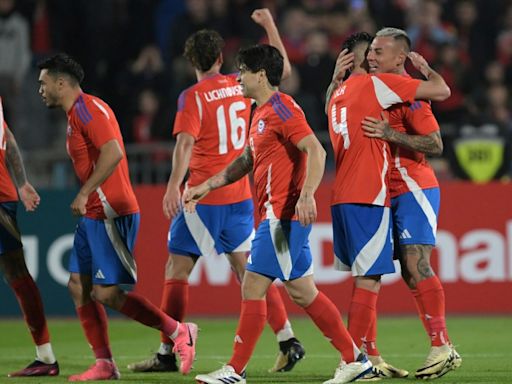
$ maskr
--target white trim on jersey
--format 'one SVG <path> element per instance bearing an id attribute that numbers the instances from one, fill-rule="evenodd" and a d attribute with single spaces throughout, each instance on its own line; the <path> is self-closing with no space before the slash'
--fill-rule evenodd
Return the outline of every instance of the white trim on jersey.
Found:
<path id="1" fill-rule="evenodd" d="M 201 255 L 209 257 L 218 255 L 215 246 L 215 242 L 213 238 L 199 216 L 197 212 L 189 213 L 185 211 L 184 214 L 185 221 L 188 228 L 201 253 Z"/>
<path id="2" fill-rule="evenodd" d="M 271 163 L 269 167 L 268 166 L 267 178 L 266 191 L 268 198 L 264 205 L 266 208 L 266 218 L 269 219 L 276 219 L 275 213 L 274 213 L 272 205 L 270 202 L 272 196 L 271 193 L 272 168 L 272 164 Z"/>
<path id="3" fill-rule="evenodd" d="M 128 273 L 131 275 L 135 282 L 137 281 L 137 268 L 135 260 L 133 255 L 128 249 L 122 239 L 120 235 L 117 227 L 113 219 L 105 219 L 104 222 L 106 231 L 109 238 L 122 264 Z"/>
<path id="4" fill-rule="evenodd" d="M 426 216 L 429 223 L 432 229 L 433 234 L 434 238 L 436 237 L 437 227 L 437 216 L 430 202 L 423 191 L 423 190 L 412 177 L 409 176 L 406 168 L 400 165 L 400 160 L 398 156 L 396 156 L 395 161 L 395 166 L 399 171 L 403 180 L 406 184 L 409 190 L 413 195 L 418 204 Z"/>
<path id="5" fill-rule="evenodd" d="M 384 161 L 383 166 L 381 173 L 381 185 L 382 185 L 378 195 L 372 203 L 374 205 L 384 206 L 385 204 L 387 193 L 387 187 L 385 179 L 389 166 L 388 160 L 387 158 L 386 143 L 383 143 L 383 148 L 382 146 L 383 153 L 383 157 Z"/>
<path id="6" fill-rule="evenodd" d="M 199 118 L 200 123 L 202 123 L 202 115 L 203 117 L 202 105 L 200 97 L 198 92 L 196 90 L 195 95 L 195 100 L 198 108 Z"/>
<path id="7" fill-rule="evenodd" d="M 92 101 L 100 110 L 107 118 L 108 119 L 110 119 L 110 117 L 106 109 L 99 103 L 94 99 L 92 99 Z"/>
<path id="8" fill-rule="evenodd" d="M 384 207 L 382 214 L 382 218 L 379 227 L 373 236 L 360 251 L 356 257 L 352 266 L 352 276 L 364 276 L 377 260 L 385 246 L 389 233 L 389 224 L 390 214 L 389 212 L 390 208 Z"/>
<path id="9" fill-rule="evenodd" d="M 99 196 L 99 198 L 103 207 L 103 209 L 105 216 L 109 219 L 115 218 L 119 216 L 118 214 L 112 207 L 109 203 L 106 197 L 101 188 L 102 187 L 98 187 L 96 190 Z"/>
<path id="10" fill-rule="evenodd" d="M 373 83 L 376 96 L 379 103 L 384 110 L 395 104 L 403 102 L 403 100 L 391 89 L 380 79 L 376 76 L 371 76 L 372 81 Z"/>
<path id="11" fill-rule="evenodd" d="M 269 227 L 273 245 L 281 270 L 283 274 L 284 280 L 289 280 L 292 270 L 292 260 L 287 240 L 282 229 L 281 222 L 279 219 L 269 219 Z"/>

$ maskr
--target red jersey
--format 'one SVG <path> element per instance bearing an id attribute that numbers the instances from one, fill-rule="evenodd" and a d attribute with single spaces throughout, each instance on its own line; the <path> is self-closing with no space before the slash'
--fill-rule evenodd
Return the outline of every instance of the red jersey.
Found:
<path id="1" fill-rule="evenodd" d="M 117 140 L 124 154 L 123 158 L 117 165 L 112 173 L 97 190 L 90 194 L 88 200 L 86 217 L 98 219 L 112 218 L 138 212 L 139 208 L 131 185 L 123 140 L 117 120 L 111 108 L 102 100 L 94 96 L 82 92 L 68 112 L 68 121 L 66 147 L 73 164 L 76 174 L 83 185 L 92 174 L 100 153 L 100 146 L 112 140 Z"/>
<path id="2" fill-rule="evenodd" d="M 193 186 L 200 184 L 224 169 L 243 152 L 246 144 L 250 114 L 251 100 L 243 97 L 241 87 L 234 74 L 230 75 L 217 74 L 200 81 L 196 84 L 182 92 L 178 100 L 178 111 L 175 119 L 173 133 L 175 135 L 184 132 L 194 137 L 195 141 L 189 167 L 189 178 L 186 185 Z M 234 183 L 210 192 L 205 198 L 201 200 L 201 204 L 220 205 L 235 203 L 252 198 L 248 177 L 245 177 Z"/>
<path id="3" fill-rule="evenodd" d="M 307 122 L 302 110 L 290 96 L 276 91 L 266 103 L 256 108 L 253 117 L 250 129 L 250 145 L 252 150 L 254 162 L 253 168 L 256 193 L 258 204 L 259 213 L 262 220 L 275 218 L 296 220 L 295 207 L 306 176 L 306 165 L 307 155 L 299 150 L 296 146 L 303 138 L 313 133 Z"/>
<path id="4" fill-rule="evenodd" d="M 18 197 L 17 190 L 13 182 L 10 174 L 7 167 L 6 160 L 7 134 L 6 135 L 7 124 L 4 119 L 2 101 L 0 97 L 0 203 L 5 202 L 9 202 L 18 201 Z"/>
<path id="5" fill-rule="evenodd" d="M 430 188 L 438 187 L 439 185 L 434 172 L 423 153 L 414 151 L 392 144 L 390 144 L 393 159 L 390 180 L 390 194 L 392 198 L 407 192 Z M 414 101 L 416 102 L 402 104 L 394 106 L 389 109 L 389 122 L 391 127 L 402 133 L 406 133 L 412 135 L 427 135 L 440 130 L 431 108 L 430 103 L 423 101 Z"/>
<path id="6" fill-rule="evenodd" d="M 369 204 L 381 206 L 390 206 L 390 200 L 388 188 L 389 181 L 390 153 L 389 145 L 383 140 L 365 137 L 361 124 L 366 116 L 380 118 L 381 111 L 396 103 L 400 103 L 414 99 L 420 81 L 415 79 L 409 79 L 393 74 L 379 74 L 377 75 L 353 75 L 335 89 L 330 100 L 328 110 L 329 132 L 335 155 L 336 169 L 336 176 L 333 191 L 332 204 L 349 203 Z"/>

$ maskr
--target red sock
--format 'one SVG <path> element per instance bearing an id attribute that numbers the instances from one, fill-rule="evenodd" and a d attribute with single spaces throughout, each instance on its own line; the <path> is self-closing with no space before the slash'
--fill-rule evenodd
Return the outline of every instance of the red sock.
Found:
<path id="1" fill-rule="evenodd" d="M 284 303 L 278 288 L 273 284 L 271 284 L 268 289 L 266 294 L 267 310 L 267 321 L 270 326 L 276 334 L 284 328 L 287 320 L 287 313 L 285 308 Z"/>
<path id="2" fill-rule="evenodd" d="M 160 309 L 174 319 L 178 321 L 182 322 L 185 316 L 189 295 L 189 285 L 187 280 L 170 279 L 165 281 L 161 302 Z M 169 336 L 161 332 L 161 342 L 167 344 L 171 343 L 170 342 Z"/>
<path id="3" fill-rule="evenodd" d="M 430 332 L 429 325 L 427 321 L 425 316 L 425 312 L 424 308 L 419 291 L 416 289 L 412 289 L 410 290 L 414 298 L 417 311 L 420 319 L 426 332 L 430 339 Z"/>
<path id="4" fill-rule="evenodd" d="M 359 348 L 362 346 L 367 335 L 372 321 L 376 316 L 376 305 L 378 294 L 374 292 L 361 288 L 354 288 L 353 294 L 350 307 L 348 321 L 348 329 L 354 341 Z"/>
<path id="5" fill-rule="evenodd" d="M 106 312 L 103 305 L 95 301 L 92 301 L 82 306 L 76 308 L 77 313 L 87 340 L 92 349 L 96 359 L 112 359 L 112 354 L 109 344 L 108 329 L 108 322 Z"/>
<path id="6" fill-rule="evenodd" d="M 50 338 L 44 313 L 44 309 L 39 290 L 31 276 L 27 276 L 11 281 L 10 285 L 14 292 L 18 301 L 24 316 L 25 321 L 31 333 L 33 340 L 36 345 L 41 345 L 49 342 Z"/>
<path id="7" fill-rule="evenodd" d="M 126 293 L 126 300 L 120 311 L 121 313 L 147 326 L 160 330 L 164 333 L 169 336 L 176 331 L 178 325 L 177 321 L 167 315 L 157 307 L 143 297 L 132 292 Z"/>
<path id="8" fill-rule="evenodd" d="M 375 310 L 373 313 L 374 315 L 370 326 L 364 343 L 366 351 L 366 354 L 372 356 L 380 356 L 380 352 L 379 352 L 376 344 L 377 332 L 377 315 Z"/>
<path id="9" fill-rule="evenodd" d="M 421 281 L 417 285 L 417 289 L 421 297 L 421 301 L 423 305 L 426 320 L 430 331 L 431 343 L 432 346 L 440 346 L 449 342 L 446 326 L 445 315 L 445 298 L 443 288 L 437 276 L 433 276 L 429 278 Z"/>
<path id="10" fill-rule="evenodd" d="M 348 363 L 355 361 L 359 353 L 359 351 L 355 345 L 349 333 L 343 323 L 341 315 L 336 307 L 328 297 L 321 292 L 319 292 L 315 299 L 308 307 L 304 308 L 307 313 L 324 335 L 331 343 L 342 355 L 344 361 Z"/>
<path id="11" fill-rule="evenodd" d="M 234 352 L 228 364 L 232 366 L 236 372 L 240 374 L 244 370 L 248 363 L 258 340 L 262 332 L 265 325 L 265 320 L 267 315 L 266 310 L 267 305 L 265 300 L 243 300 L 242 303 L 241 312 L 238 327 L 236 333 L 234 345 Z"/>

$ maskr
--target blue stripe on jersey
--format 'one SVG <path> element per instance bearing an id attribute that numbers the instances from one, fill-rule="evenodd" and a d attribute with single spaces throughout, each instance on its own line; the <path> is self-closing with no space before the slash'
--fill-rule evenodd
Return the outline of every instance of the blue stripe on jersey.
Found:
<path id="1" fill-rule="evenodd" d="M 410 105 L 409 108 L 412 111 L 414 111 L 421 108 L 422 106 L 421 102 L 417 101 L 416 101 Z"/>
<path id="2" fill-rule="evenodd" d="M 92 118 L 92 116 L 88 110 L 88 109 L 82 96 L 80 96 L 80 100 L 82 105 L 83 105 L 84 111 L 86 114 L 86 116 L 88 119 L 89 122 Z"/>
<path id="3" fill-rule="evenodd" d="M 177 105 L 178 111 L 182 111 L 184 109 L 185 105 L 185 98 L 187 90 L 185 90 L 181 92 L 179 96 Z"/>
<path id="4" fill-rule="evenodd" d="M 90 113 L 87 109 L 83 100 L 82 96 L 80 96 L 76 105 L 77 112 L 79 116 L 79 117 L 83 124 L 86 124 L 93 119 Z"/>
<path id="5" fill-rule="evenodd" d="M 270 100 L 273 108 L 275 112 L 276 112 L 283 122 L 287 120 L 291 117 L 292 117 L 292 113 L 283 103 L 279 96 L 277 93 L 272 96 Z"/>

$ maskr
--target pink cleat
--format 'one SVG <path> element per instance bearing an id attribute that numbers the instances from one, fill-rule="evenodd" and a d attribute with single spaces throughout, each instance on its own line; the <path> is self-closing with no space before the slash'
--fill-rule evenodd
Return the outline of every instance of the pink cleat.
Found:
<path id="1" fill-rule="evenodd" d="M 51 364 L 47 364 L 38 360 L 36 360 L 25 368 L 15 372 L 9 373 L 7 377 L 20 377 L 41 376 L 55 376 L 59 374 L 59 366 L 57 362 Z"/>
<path id="2" fill-rule="evenodd" d="M 72 382 L 79 381 L 104 380 L 115 380 L 120 379 L 121 376 L 114 362 L 106 360 L 97 360 L 96 363 L 83 373 L 70 376 L 67 380 Z"/>
<path id="3" fill-rule="evenodd" d="M 198 334 L 198 326 L 193 323 L 180 323 L 179 326 L 178 335 L 173 341 L 174 343 L 173 352 L 179 355 L 180 359 L 180 372 L 183 374 L 188 374 L 192 367 L 193 362 L 195 358 L 195 350 L 196 342 Z"/>

